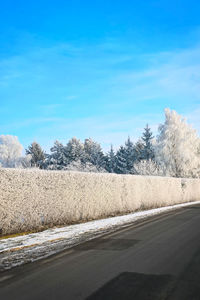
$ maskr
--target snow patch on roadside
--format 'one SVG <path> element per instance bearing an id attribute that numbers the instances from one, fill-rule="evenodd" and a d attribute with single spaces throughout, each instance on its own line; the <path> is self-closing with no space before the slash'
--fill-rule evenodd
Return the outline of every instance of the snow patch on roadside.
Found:
<path id="1" fill-rule="evenodd" d="M 0 271 L 2 271 L 28 262 L 37 260 L 48 256 L 81 243 L 92 239 L 105 233 L 111 232 L 135 222 L 149 217 L 180 208 L 197 204 L 200 204 L 200 201 L 185 203 L 143 211 L 141 211 L 121 216 L 108 218 L 75 225 L 67 226 L 60 228 L 52 228 L 41 232 L 24 235 L 0 240 Z"/>

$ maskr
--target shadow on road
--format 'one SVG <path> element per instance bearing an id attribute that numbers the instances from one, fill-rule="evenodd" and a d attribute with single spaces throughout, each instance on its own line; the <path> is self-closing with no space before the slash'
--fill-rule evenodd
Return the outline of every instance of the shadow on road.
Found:
<path id="1" fill-rule="evenodd" d="M 165 297 L 169 294 L 173 286 L 174 281 L 173 276 L 167 275 L 152 275 L 137 273 L 126 272 L 119 275 L 119 276 L 113 279 L 105 285 L 99 290 L 91 296 L 86 299 L 89 300 L 98 300 L 102 299 L 107 300 L 113 299 L 118 300 L 131 300 L 135 299 L 142 300 L 146 299 L 151 300 L 155 300 L 166 299 Z"/>
<path id="2" fill-rule="evenodd" d="M 131 272 L 125 272 L 114 278 L 94 293 L 85 300 L 108 300 L 112 299 L 117 300 L 134 300 L 132 299 L 141 300 L 200 300 L 200 248 L 195 254 L 188 265 L 180 276 L 176 277 L 171 275 L 163 275 L 147 274 Z"/>

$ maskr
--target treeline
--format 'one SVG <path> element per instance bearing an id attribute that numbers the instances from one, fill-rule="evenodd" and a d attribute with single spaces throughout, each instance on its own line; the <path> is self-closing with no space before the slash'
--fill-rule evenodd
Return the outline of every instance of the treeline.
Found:
<path id="1" fill-rule="evenodd" d="M 122 174 L 158 175 L 162 176 L 185 177 L 200 177 L 200 139 L 196 131 L 179 115 L 174 111 L 167 109 L 165 111 L 165 123 L 158 126 L 158 134 L 155 139 L 150 128 L 147 124 L 140 139 L 134 144 L 129 137 L 124 144 L 115 152 L 112 145 L 108 153 L 104 153 L 100 144 L 90 138 L 87 139 L 83 142 L 76 138 L 70 139 L 65 146 L 57 140 L 51 149 L 49 154 L 45 153 L 37 142 L 33 142 L 26 150 L 26 156 L 22 155 L 22 146 L 19 142 L 17 137 L 8 135 L 0 135 L 0 166 L 5 167 L 21 167 L 25 168 L 30 167 L 35 167 L 48 170 L 70 170 L 90 172 L 105 172 Z"/>
<path id="2" fill-rule="evenodd" d="M 64 145 L 58 141 L 55 141 L 50 154 L 45 154 L 44 152 L 38 143 L 34 142 L 26 149 L 26 154 L 31 156 L 31 167 L 38 167 L 42 169 L 55 170 L 71 170 L 84 171 L 105 172 L 123 174 L 137 174 L 137 170 L 133 166 L 143 160 L 153 160 L 155 156 L 152 143 L 153 135 L 148 125 L 146 125 L 142 137 L 135 144 L 128 138 L 124 145 L 121 145 L 115 154 L 112 144 L 109 153 L 104 153 L 100 144 L 94 141 L 91 138 L 85 139 L 84 144 L 78 139 L 74 137 L 68 141 L 67 145 Z"/>

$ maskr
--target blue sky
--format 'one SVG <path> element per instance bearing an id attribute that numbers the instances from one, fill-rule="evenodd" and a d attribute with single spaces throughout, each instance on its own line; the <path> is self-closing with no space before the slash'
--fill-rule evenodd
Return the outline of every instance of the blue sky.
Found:
<path id="1" fill-rule="evenodd" d="M 59 0 L 55 1 L 47 0 L 22 1 L 8 0 L 0 2 L 0 134 L 18 135 L 20 141 L 25 147 L 36 139 L 47 151 L 56 139 L 66 143 L 69 138 L 75 136 L 81 139 L 91 137 L 100 142 L 106 150 L 112 142 L 116 148 L 129 136 L 135 141 L 141 134 L 147 121 L 156 135 L 157 125 L 164 121 L 164 108 L 168 107 L 187 117 L 189 122 L 200 132 L 200 5 L 200 1 L 169 0 L 162 1 L 150 0 L 146 1 L 88 0 Z"/>

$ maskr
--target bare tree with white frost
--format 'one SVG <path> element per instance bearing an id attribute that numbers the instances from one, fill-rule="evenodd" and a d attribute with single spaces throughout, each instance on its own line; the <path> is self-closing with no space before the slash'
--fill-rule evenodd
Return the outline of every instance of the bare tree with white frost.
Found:
<path id="1" fill-rule="evenodd" d="M 138 175 L 146 175 L 159 176 L 163 176 L 164 174 L 162 167 L 159 165 L 154 161 L 150 159 L 148 160 L 143 160 L 136 162 L 133 166 L 133 172 L 131 173 Z"/>
<path id="2" fill-rule="evenodd" d="M 0 161 L 2 166 L 5 167 L 14 167 L 16 160 L 20 158 L 22 155 L 23 146 L 19 143 L 18 139 L 16 136 L 6 135 L 1 135 L 0 138 Z"/>
<path id="3" fill-rule="evenodd" d="M 0 164 L 2 167 L 15 168 L 25 168 L 30 167 L 30 163 L 31 157 L 27 155 L 28 156 L 22 156 L 22 153 L 23 147 L 20 143 L 17 136 L 7 135 L 1 135 L 0 138 Z"/>
<path id="4" fill-rule="evenodd" d="M 155 150 L 156 162 L 164 168 L 165 175 L 169 176 L 180 177 L 199 177 L 200 173 L 200 156 L 199 152 L 200 146 L 200 140 L 198 136 L 196 131 L 190 125 L 186 123 L 185 119 L 174 111 L 169 109 L 165 109 L 165 123 L 159 126 L 159 134 L 157 138 L 157 144 Z"/>

